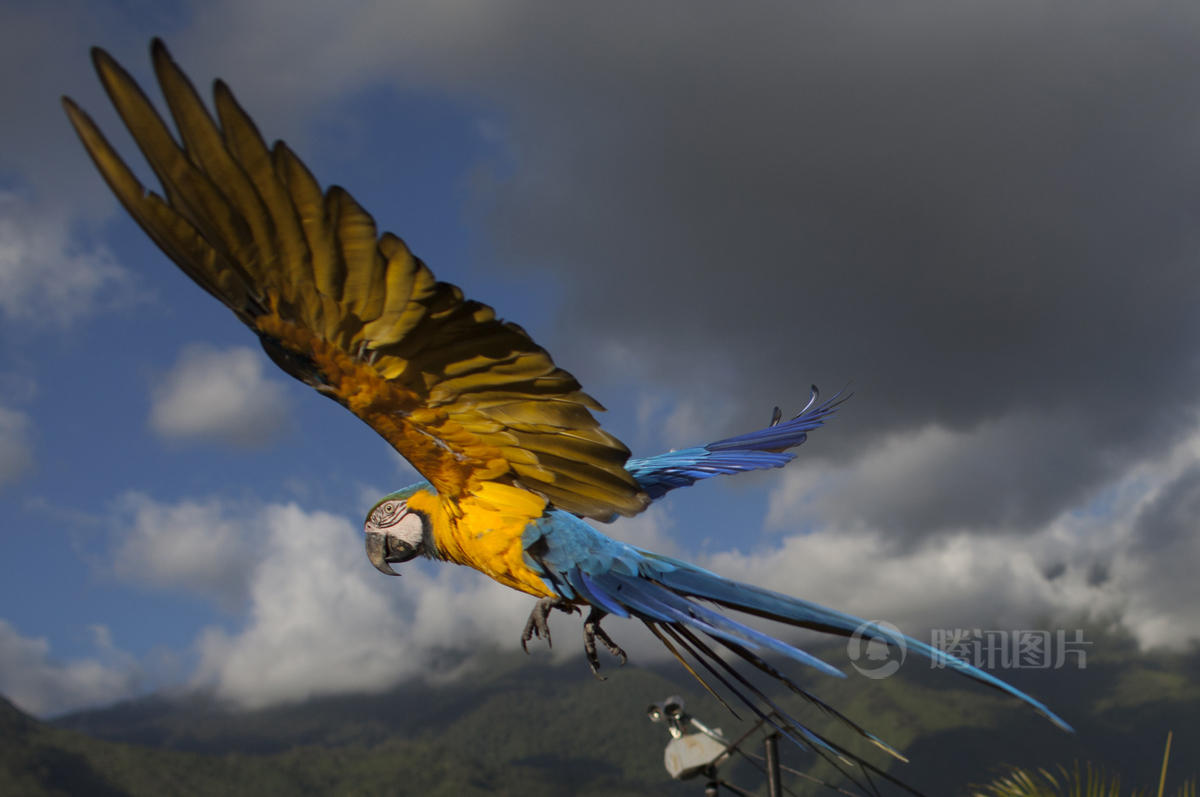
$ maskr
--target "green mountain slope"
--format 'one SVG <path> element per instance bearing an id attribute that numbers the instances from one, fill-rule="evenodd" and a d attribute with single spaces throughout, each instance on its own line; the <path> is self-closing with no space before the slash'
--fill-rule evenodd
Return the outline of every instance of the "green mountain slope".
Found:
<path id="1" fill-rule="evenodd" d="M 627 667 L 602 683 L 589 677 L 583 665 L 559 667 L 511 656 L 502 658 L 493 675 L 442 687 L 406 686 L 384 695 L 321 699 L 301 705 L 247 713 L 231 713 L 198 696 L 179 701 L 152 698 L 61 718 L 52 727 L 19 715 L 0 734 L 6 754 L 0 758 L 0 794 L 259 795 L 263 794 L 580 795 L 694 794 L 695 788 L 671 782 L 661 764 L 667 733 L 645 720 L 645 706 L 680 689 L 654 672 Z M 64 791 L 54 780 L 52 754 L 76 763 L 81 774 Z M 720 706 L 689 694 L 699 710 L 716 717 Z"/>
<path id="2" fill-rule="evenodd" d="M 743 727 L 677 668 L 623 668 L 601 683 L 589 677 L 580 659 L 556 667 L 537 657 L 497 653 L 484 674 L 446 685 L 407 684 L 381 695 L 326 698 L 254 712 L 229 712 L 203 696 L 174 699 L 153 697 L 40 723 L 0 703 L 0 794 L 199 795 L 213 794 L 614 795 L 699 795 L 703 784 L 670 782 L 661 761 L 668 734 L 645 719 L 645 706 L 672 693 L 682 693 L 696 716 L 735 735 Z M 1126 783 L 1155 783 L 1166 730 L 1175 730 L 1172 783 L 1200 770 L 1200 654 L 1140 656 L 1125 639 L 1100 638 L 1084 671 L 1008 671 L 1005 676 L 1042 697 L 1076 726 L 1078 734 L 1064 734 L 1024 706 L 945 671 L 906 663 L 901 675 L 883 680 L 814 678 L 807 681 L 825 699 L 902 750 L 913 762 L 889 770 L 932 795 L 964 794 L 967 785 L 991 779 L 1005 763 L 1031 767 L 1087 759 L 1124 774 Z M 827 776 L 830 772 L 784 743 L 781 748 L 785 765 Z M 743 763 L 724 772 L 733 782 L 762 792 L 762 777 Z M 789 699 L 787 705 L 815 726 L 847 740 L 828 720 Z M 793 780 L 796 794 L 829 793 Z"/>

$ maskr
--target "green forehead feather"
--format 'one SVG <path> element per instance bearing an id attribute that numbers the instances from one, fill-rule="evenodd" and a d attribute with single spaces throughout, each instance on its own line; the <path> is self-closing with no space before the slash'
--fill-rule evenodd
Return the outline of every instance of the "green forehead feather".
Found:
<path id="1" fill-rule="evenodd" d="M 367 516 L 377 507 L 385 502 L 397 500 L 400 501 L 406 501 L 416 493 L 423 490 L 432 493 L 436 494 L 436 491 L 429 482 L 419 482 L 408 486 L 387 495 L 378 500 L 370 509 Z"/>

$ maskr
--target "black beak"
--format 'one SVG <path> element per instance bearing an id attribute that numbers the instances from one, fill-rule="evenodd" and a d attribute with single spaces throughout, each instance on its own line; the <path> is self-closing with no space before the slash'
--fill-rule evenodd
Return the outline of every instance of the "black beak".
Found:
<path id="1" fill-rule="evenodd" d="M 399 563 L 408 561 L 418 555 L 419 551 L 414 547 L 402 541 L 392 538 L 384 533 L 377 531 L 367 531 L 365 539 L 366 551 L 369 560 L 375 568 L 385 575 L 400 576 L 388 563 Z"/>

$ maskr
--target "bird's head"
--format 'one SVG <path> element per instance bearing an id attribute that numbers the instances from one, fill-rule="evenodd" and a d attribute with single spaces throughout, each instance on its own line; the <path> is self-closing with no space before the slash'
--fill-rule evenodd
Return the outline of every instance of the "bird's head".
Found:
<path id="1" fill-rule="evenodd" d="M 364 522 L 365 539 L 367 556 L 374 567 L 386 575 L 401 575 L 391 568 L 390 563 L 402 563 L 429 552 L 432 544 L 430 538 L 430 520 L 424 512 L 410 507 L 407 502 L 417 491 L 428 488 L 423 484 L 418 484 L 384 497 L 371 508 Z"/>

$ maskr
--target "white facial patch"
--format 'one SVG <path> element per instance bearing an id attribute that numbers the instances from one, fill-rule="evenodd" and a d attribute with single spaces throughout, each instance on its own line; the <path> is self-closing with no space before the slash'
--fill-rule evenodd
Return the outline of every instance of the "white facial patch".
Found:
<path id="1" fill-rule="evenodd" d="M 387 530 L 388 537 L 397 539 L 415 548 L 423 543 L 424 532 L 422 519 L 418 514 L 411 512 L 406 512 L 395 524 Z"/>

